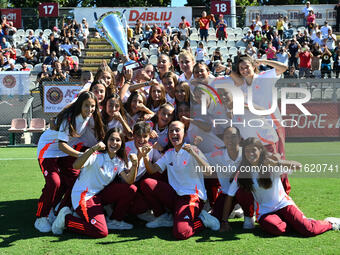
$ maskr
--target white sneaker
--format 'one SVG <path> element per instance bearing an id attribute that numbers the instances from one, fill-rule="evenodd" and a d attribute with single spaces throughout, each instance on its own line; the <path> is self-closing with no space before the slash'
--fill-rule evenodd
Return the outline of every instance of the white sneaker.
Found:
<path id="1" fill-rule="evenodd" d="M 54 209 L 52 208 L 47 218 L 50 224 L 52 225 L 56 218 L 55 214 L 54 213 Z"/>
<path id="2" fill-rule="evenodd" d="M 229 219 L 238 218 L 242 218 L 244 215 L 243 211 L 239 204 L 236 204 L 232 212 L 230 213 L 229 218 Z"/>
<path id="3" fill-rule="evenodd" d="M 65 216 L 72 213 L 71 209 L 68 207 L 63 207 L 59 212 L 59 213 L 52 226 L 52 232 L 56 235 L 60 235 L 62 234 L 65 227 Z"/>
<path id="4" fill-rule="evenodd" d="M 51 231 L 51 225 L 48 219 L 46 218 L 48 217 L 39 217 L 41 218 L 37 218 L 34 224 L 34 227 L 38 230 L 43 233 L 46 233 Z"/>
<path id="5" fill-rule="evenodd" d="M 147 223 L 146 226 L 147 228 L 151 228 L 168 227 L 172 227 L 173 225 L 173 219 L 171 214 L 165 213 L 156 218 L 152 221 Z"/>
<path id="6" fill-rule="evenodd" d="M 113 230 L 126 230 L 133 229 L 133 225 L 125 222 L 123 221 L 119 221 L 112 219 L 113 220 L 107 219 L 106 221 L 107 227 L 108 229 Z"/>
<path id="7" fill-rule="evenodd" d="M 327 221 L 331 223 L 332 225 L 332 229 L 338 231 L 340 230 L 340 218 L 330 217 L 326 218 L 325 221 Z"/>
<path id="8" fill-rule="evenodd" d="M 247 217 L 245 216 L 244 218 L 243 229 L 254 229 L 255 227 L 255 222 L 254 217 Z"/>
<path id="9" fill-rule="evenodd" d="M 203 210 L 202 210 L 199 216 L 199 217 L 202 221 L 205 227 L 210 229 L 216 231 L 220 229 L 220 225 L 219 220 L 215 217 L 209 214 L 207 211 Z"/>
<path id="10" fill-rule="evenodd" d="M 156 218 L 153 214 L 151 210 L 149 210 L 141 214 L 138 214 L 137 217 L 138 218 L 144 221 L 149 222 L 154 221 Z"/>

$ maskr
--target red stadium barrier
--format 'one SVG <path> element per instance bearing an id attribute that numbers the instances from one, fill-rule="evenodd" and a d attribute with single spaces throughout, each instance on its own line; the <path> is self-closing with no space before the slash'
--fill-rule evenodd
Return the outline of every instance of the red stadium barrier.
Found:
<path id="1" fill-rule="evenodd" d="M 312 102 L 304 104 L 304 105 L 309 112 L 313 114 L 311 116 L 307 116 L 302 113 L 293 105 L 287 105 L 287 115 L 282 117 L 285 119 L 289 119 L 294 120 L 295 124 L 292 122 L 285 125 L 296 125 L 296 127 L 290 128 L 286 127 L 286 136 L 289 137 L 340 137 L 340 103 L 324 102 Z"/>

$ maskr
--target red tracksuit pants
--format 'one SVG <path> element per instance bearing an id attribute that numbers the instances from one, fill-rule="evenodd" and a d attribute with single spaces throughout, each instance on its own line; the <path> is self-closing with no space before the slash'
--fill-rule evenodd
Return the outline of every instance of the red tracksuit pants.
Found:
<path id="1" fill-rule="evenodd" d="M 291 228 L 297 232 L 306 237 L 316 236 L 325 232 L 332 229 L 332 225 L 327 221 L 318 220 L 310 219 L 306 218 L 297 206 L 293 205 L 289 205 L 275 212 L 267 214 L 261 216 L 258 222 L 263 229 L 267 232 L 273 235 L 278 236 L 287 233 Z"/>
<path id="2" fill-rule="evenodd" d="M 244 212 L 244 216 L 251 217 L 254 215 L 254 199 L 252 193 L 239 188 L 235 195 L 233 199 L 232 208 L 233 209 L 236 204 L 240 204 L 241 207 Z M 211 214 L 217 218 L 221 221 L 227 219 L 223 219 L 223 215 L 224 203 L 227 196 L 226 194 L 220 193 L 215 203 Z"/>
<path id="3" fill-rule="evenodd" d="M 65 225 L 67 230 L 85 235 L 96 238 L 102 238 L 108 236 L 108 230 L 105 217 L 103 206 L 110 204 L 115 204 L 115 208 L 111 218 L 119 221 L 123 220 L 126 215 L 133 200 L 137 190 L 136 186 L 123 183 L 112 183 L 107 186 L 99 193 L 94 196 L 90 199 L 86 201 L 86 212 L 79 206 L 77 207 L 76 212 L 80 217 L 80 218 L 74 216 L 70 214 L 65 217 Z"/>
<path id="4" fill-rule="evenodd" d="M 61 200 L 65 193 L 70 192 L 76 179 L 81 171 L 72 168 L 72 166 L 76 158 L 69 156 L 66 157 L 56 158 L 46 158 L 38 159 L 38 161 L 46 182 L 42 190 L 42 194 L 38 202 L 38 207 L 36 215 L 38 217 L 47 217 L 51 209 L 57 205 Z"/>
<path id="5" fill-rule="evenodd" d="M 146 199 L 151 206 L 155 216 L 157 217 L 161 215 L 166 212 L 166 209 L 169 209 L 173 214 L 174 218 L 173 235 L 178 239 L 187 239 L 194 235 L 195 233 L 204 228 L 202 221 L 198 218 L 203 208 L 204 202 L 195 195 L 178 196 L 175 190 L 168 184 L 162 181 L 157 180 L 149 178 L 144 180 L 140 184 L 140 188 Z"/>

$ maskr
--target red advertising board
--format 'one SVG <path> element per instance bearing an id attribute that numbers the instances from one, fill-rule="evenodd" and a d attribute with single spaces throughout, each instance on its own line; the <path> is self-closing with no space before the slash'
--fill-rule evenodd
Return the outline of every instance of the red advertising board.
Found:
<path id="1" fill-rule="evenodd" d="M 8 21 L 14 22 L 13 23 L 14 27 L 19 28 L 23 27 L 22 26 L 21 11 L 21 9 L 17 9 L 13 8 L 14 9 L 0 9 L 1 13 L 1 17 L 2 15 L 6 15 Z"/>
<path id="2" fill-rule="evenodd" d="M 39 15 L 39 17 L 58 17 L 59 13 L 58 7 L 58 3 L 40 3 L 38 7 Z"/>
<path id="3" fill-rule="evenodd" d="M 231 13 L 231 5 L 230 1 L 211 1 L 211 8 L 210 12 L 215 15 L 223 14 L 224 15 L 230 15 Z"/>
<path id="4" fill-rule="evenodd" d="M 287 105 L 287 116 L 283 116 L 283 119 L 289 119 L 294 121 L 287 122 L 286 126 L 290 125 L 296 127 L 289 128 L 287 127 L 285 128 L 287 137 L 340 137 L 340 103 L 313 102 L 304 104 L 305 108 L 313 115 L 306 116 L 293 105 Z"/>

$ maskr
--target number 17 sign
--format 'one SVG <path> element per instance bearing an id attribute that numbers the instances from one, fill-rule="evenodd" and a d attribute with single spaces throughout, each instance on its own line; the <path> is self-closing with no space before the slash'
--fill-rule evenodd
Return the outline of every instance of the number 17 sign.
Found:
<path id="1" fill-rule="evenodd" d="M 39 17 L 58 17 L 59 13 L 58 12 L 58 3 L 40 3 L 38 9 L 39 13 Z"/>
<path id="2" fill-rule="evenodd" d="M 211 1 L 211 13 L 215 15 L 223 14 L 224 15 L 230 15 L 231 13 L 231 5 L 230 1 Z"/>

